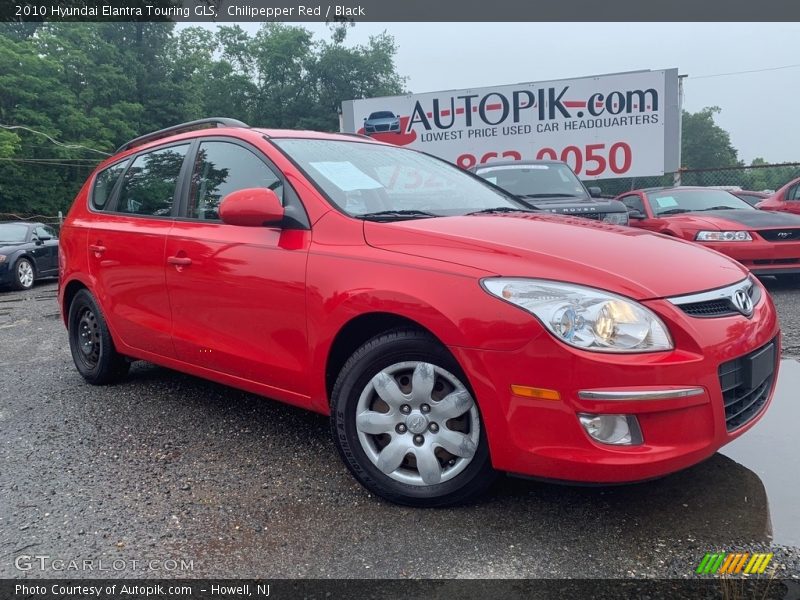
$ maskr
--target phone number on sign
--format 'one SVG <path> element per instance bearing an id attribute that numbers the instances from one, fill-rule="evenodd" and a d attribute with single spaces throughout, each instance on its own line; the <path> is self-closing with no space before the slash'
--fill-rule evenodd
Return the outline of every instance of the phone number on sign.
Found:
<path id="1" fill-rule="evenodd" d="M 622 175 L 630 170 L 632 161 L 632 151 L 630 145 L 624 142 L 615 142 L 608 147 L 604 143 L 588 144 L 582 147 L 571 145 L 565 147 L 560 152 L 553 148 L 545 147 L 538 150 L 535 159 L 540 160 L 559 160 L 567 163 L 578 176 L 583 175 L 593 177 L 603 174 L 608 170 L 615 175 Z M 469 169 L 479 164 L 484 164 L 492 160 L 501 159 L 522 160 L 522 154 L 514 149 L 501 152 L 488 152 L 479 157 L 469 153 L 461 154 L 456 162 L 461 168 Z"/>

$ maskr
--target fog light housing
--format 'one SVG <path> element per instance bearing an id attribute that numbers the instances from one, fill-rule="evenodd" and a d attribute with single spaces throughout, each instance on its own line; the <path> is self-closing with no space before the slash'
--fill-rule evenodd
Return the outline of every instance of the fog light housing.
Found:
<path id="1" fill-rule="evenodd" d="M 640 445 L 643 441 L 641 430 L 636 417 L 632 415 L 608 414 L 590 414 L 583 413 L 578 415 L 581 424 L 590 437 L 601 443 L 611 445 Z"/>

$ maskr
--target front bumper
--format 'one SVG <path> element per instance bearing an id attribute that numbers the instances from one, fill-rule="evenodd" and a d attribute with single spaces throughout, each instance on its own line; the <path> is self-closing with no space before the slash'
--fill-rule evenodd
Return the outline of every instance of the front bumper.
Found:
<path id="1" fill-rule="evenodd" d="M 732 258 L 746 267 L 756 275 L 782 274 L 795 274 L 800 273 L 800 241 L 770 242 L 759 237 L 757 233 L 750 232 L 754 240 L 747 242 L 696 242 L 702 245 L 722 253 Z"/>
<path id="2" fill-rule="evenodd" d="M 774 340 L 780 344 L 777 316 L 766 291 L 750 319 L 740 316 L 704 319 L 690 317 L 666 300 L 644 302 L 665 321 L 675 341 L 674 351 L 623 355 L 582 351 L 562 344 L 548 334 L 541 335 L 519 350 L 505 352 L 456 347 L 450 349 L 468 373 L 482 413 L 494 467 L 507 472 L 550 479 L 598 483 L 621 483 L 655 478 L 690 466 L 703 460 L 753 426 L 765 412 L 774 392 L 774 383 L 761 410 L 745 424 L 728 432 L 719 373 L 720 365 L 756 350 Z M 636 446 L 610 446 L 592 440 L 579 423 L 578 413 L 636 415 L 644 442 Z M 688 395 L 666 393 L 667 398 L 639 400 L 590 398 L 584 392 L 594 390 L 633 392 L 682 389 L 699 388 L 703 391 Z M 511 385 L 558 390 L 561 400 L 543 400 L 512 394 Z"/>

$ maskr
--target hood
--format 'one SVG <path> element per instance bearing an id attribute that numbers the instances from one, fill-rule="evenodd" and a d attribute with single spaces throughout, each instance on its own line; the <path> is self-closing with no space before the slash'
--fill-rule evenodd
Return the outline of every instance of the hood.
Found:
<path id="1" fill-rule="evenodd" d="M 396 122 L 400 119 L 397 117 L 383 117 L 381 118 L 367 119 L 366 122 L 372 125 L 391 124 Z"/>
<path id="2" fill-rule="evenodd" d="M 800 215 L 756 210 L 732 209 L 680 214 L 668 217 L 672 221 L 678 222 L 687 226 L 695 226 L 699 229 L 722 230 L 755 230 L 775 228 L 800 228 Z"/>
<path id="3" fill-rule="evenodd" d="M 743 279 L 748 272 L 736 262 L 718 253 L 694 244 L 632 228 L 612 226 L 586 219 L 540 214 L 515 214 L 460 216 L 389 222 L 364 222 L 364 234 L 367 243 L 378 248 L 482 269 L 489 275 L 532 277 L 566 281 L 612 291 L 640 300 L 679 295 L 726 286 Z"/>
<path id="4" fill-rule="evenodd" d="M 13 243 L 4 242 L 0 242 L 0 254 L 7 255 L 17 251 L 21 246 L 25 245 L 25 242 Z"/>
<path id="5" fill-rule="evenodd" d="M 521 200 L 526 203 L 547 212 L 565 213 L 578 215 L 589 213 L 603 213 L 626 212 L 624 205 L 622 203 L 615 201 L 595 199 L 587 196 L 585 197 L 578 197 L 566 198 L 562 197 L 542 198 L 528 198 L 522 197 Z"/>

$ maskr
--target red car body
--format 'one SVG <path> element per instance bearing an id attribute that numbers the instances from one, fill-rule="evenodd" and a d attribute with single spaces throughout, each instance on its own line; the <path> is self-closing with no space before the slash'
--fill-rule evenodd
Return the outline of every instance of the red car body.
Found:
<path id="1" fill-rule="evenodd" d="M 743 199 L 735 198 L 743 206 L 732 210 L 713 210 L 691 211 L 674 214 L 659 214 L 653 202 L 653 195 L 693 193 L 711 195 L 722 199 L 717 201 L 726 202 L 725 196 L 736 196 L 723 191 L 704 188 L 681 187 L 635 190 L 621 195 L 616 198 L 635 211 L 639 210 L 642 215 L 630 219 L 630 226 L 695 242 L 731 257 L 758 275 L 785 275 L 794 276 L 800 273 L 800 218 L 793 215 L 781 215 L 752 209 Z M 698 233 L 711 231 L 724 232 L 746 232 L 751 239 L 744 241 L 697 241 Z"/>
<path id="2" fill-rule="evenodd" d="M 791 181 L 776 191 L 776 192 L 757 204 L 756 207 L 763 210 L 788 212 L 800 215 L 800 177 Z"/>
<path id="3" fill-rule="evenodd" d="M 757 299 L 751 315 L 729 314 L 715 318 L 697 318 L 668 298 L 727 288 L 748 278 L 747 270 L 725 257 L 690 244 L 636 230 L 546 214 L 492 214 L 384 222 L 358 220 L 335 209 L 306 173 L 271 141 L 276 139 L 308 138 L 384 146 L 376 142 L 336 134 L 232 128 L 183 133 L 125 150 L 100 166 L 78 194 L 62 228 L 59 299 L 66 322 L 71 301 L 82 288 L 93 294 L 107 321 L 115 347 L 121 353 L 328 415 L 333 381 L 355 345 L 399 321 L 430 333 L 447 348 L 466 374 L 480 410 L 493 468 L 513 473 L 562 480 L 611 483 L 644 480 L 680 470 L 706 458 L 754 425 L 771 401 L 772 385 L 761 394 L 758 410 L 737 427 L 727 428 L 720 369 L 773 343 L 769 362 L 776 378 L 780 327 L 772 301 L 755 281 Z M 143 217 L 94 211 L 88 201 L 97 174 L 120 158 L 180 140 L 209 138 L 235 140 L 262 154 L 285 176 L 308 215 L 309 228 L 249 227 L 171 217 Z M 641 303 L 663 320 L 675 345 L 672 350 L 634 354 L 589 352 L 560 342 L 532 315 L 485 292 L 480 281 L 497 276 L 518 276 L 570 282 L 610 291 Z M 644 443 L 629 447 L 604 445 L 590 438 L 576 419 L 579 413 L 622 413 L 638 417 Z M 520 385 L 557 391 L 558 399 L 543 399 L 516 394 Z M 614 397 L 644 391 L 653 392 L 647 400 L 627 400 Z M 692 396 L 675 393 L 687 387 L 698 388 Z"/>

